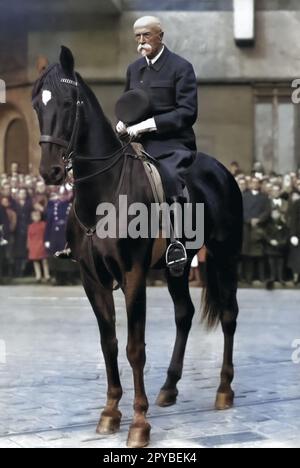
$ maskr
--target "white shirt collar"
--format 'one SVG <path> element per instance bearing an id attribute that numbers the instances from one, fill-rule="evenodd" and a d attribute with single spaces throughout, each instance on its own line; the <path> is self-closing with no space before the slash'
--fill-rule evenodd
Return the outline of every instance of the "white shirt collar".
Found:
<path id="1" fill-rule="evenodd" d="M 152 59 L 151 58 L 151 63 L 153 64 L 159 59 L 162 54 L 164 50 L 165 47 L 164 44 L 160 52 Z M 147 57 L 145 57 L 148 65 L 149 65 L 150 59 Z"/>

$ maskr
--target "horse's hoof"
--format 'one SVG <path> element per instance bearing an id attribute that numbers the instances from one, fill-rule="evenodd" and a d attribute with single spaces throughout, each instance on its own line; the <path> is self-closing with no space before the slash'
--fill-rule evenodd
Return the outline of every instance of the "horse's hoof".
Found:
<path id="1" fill-rule="evenodd" d="M 233 407 L 234 401 L 234 393 L 233 391 L 229 393 L 217 393 L 216 401 L 215 404 L 215 408 L 218 410 L 227 410 Z"/>
<path id="2" fill-rule="evenodd" d="M 159 394 L 156 400 L 156 405 L 162 407 L 167 407 L 176 404 L 178 394 L 178 390 L 165 390 L 161 389 Z"/>
<path id="3" fill-rule="evenodd" d="M 131 425 L 130 429 L 129 430 L 127 442 L 127 446 L 130 448 L 141 448 L 145 447 L 149 444 L 151 427 L 149 423 L 146 423 L 142 425 L 134 425 L 136 424 Z"/>
<path id="4" fill-rule="evenodd" d="M 113 434 L 119 431 L 120 427 L 120 424 L 122 415 L 120 411 L 117 410 L 113 412 L 103 412 L 97 427 L 96 432 L 103 435 Z"/>

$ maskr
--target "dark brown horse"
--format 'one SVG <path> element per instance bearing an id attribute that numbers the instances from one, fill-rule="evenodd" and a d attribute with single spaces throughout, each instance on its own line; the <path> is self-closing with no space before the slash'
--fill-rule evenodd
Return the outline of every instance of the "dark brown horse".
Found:
<path id="1" fill-rule="evenodd" d="M 115 326 L 115 311 L 113 297 L 113 284 L 118 283 L 125 296 L 128 319 L 128 333 L 127 356 L 133 372 L 135 396 L 133 421 L 129 430 L 128 447 L 143 447 L 149 443 L 150 426 L 146 419 L 148 403 L 144 385 L 146 298 L 146 277 L 151 265 L 155 239 L 147 238 L 98 238 L 96 231 L 97 218 L 96 211 L 99 204 L 105 202 L 115 203 L 119 194 L 128 195 L 128 204 L 139 201 L 147 206 L 154 202 L 152 191 L 141 161 L 135 158 L 130 144 L 123 146 L 105 116 L 94 94 L 74 70 L 74 60 L 70 50 L 63 46 L 60 57 L 60 63 L 48 67 L 36 83 L 33 92 L 33 104 L 38 116 L 41 134 L 42 155 L 40 172 L 48 184 L 63 184 L 66 178 L 68 165 L 72 164 L 75 183 L 75 197 L 74 206 L 68 221 L 67 238 L 74 256 L 80 264 L 83 285 L 97 319 L 100 331 L 102 349 L 106 365 L 108 389 L 106 405 L 101 415 L 97 430 L 101 434 L 115 433 L 120 427 L 121 413 L 118 408 L 122 393 L 117 360 L 118 348 Z M 233 365 L 233 346 L 238 308 L 236 296 L 237 290 L 237 267 L 242 235 L 242 204 L 240 191 L 232 175 L 216 160 L 206 155 L 199 153 L 192 167 L 185 176 L 192 204 L 205 203 L 205 243 L 207 250 L 207 286 L 204 292 L 203 316 L 209 327 L 214 327 L 220 320 L 225 338 L 224 359 L 216 401 L 216 409 L 227 409 L 233 405 L 234 394 L 231 387 L 234 374 Z M 173 277 L 166 271 L 169 292 L 174 302 L 177 333 L 175 345 L 166 380 L 157 398 L 157 405 L 164 406 L 175 404 L 178 393 L 177 383 L 181 378 L 186 345 L 194 313 L 194 308 L 189 291 L 189 273 L 191 261 L 197 250 L 188 250 L 188 263 L 182 277 Z M 156 267 L 165 268 L 164 253 L 162 249 Z"/>

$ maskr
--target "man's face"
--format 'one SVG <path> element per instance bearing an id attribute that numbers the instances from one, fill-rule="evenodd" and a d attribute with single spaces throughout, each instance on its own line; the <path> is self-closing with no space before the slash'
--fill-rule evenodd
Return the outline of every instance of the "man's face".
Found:
<path id="1" fill-rule="evenodd" d="M 281 194 L 281 190 L 280 187 L 276 186 L 274 186 L 272 192 L 273 199 L 274 198 L 279 198 Z"/>
<path id="2" fill-rule="evenodd" d="M 260 183 L 258 179 L 252 179 L 252 185 L 251 183 L 252 187 L 251 186 L 252 190 L 259 191 L 260 189 Z"/>
<path id="3" fill-rule="evenodd" d="M 242 180 L 239 180 L 238 184 L 240 189 L 242 193 L 246 191 L 247 187 L 246 181 L 244 179 L 240 179 Z"/>
<path id="4" fill-rule="evenodd" d="M 10 185 L 6 184 L 7 185 L 4 185 L 1 192 L 2 192 L 2 196 L 9 197 L 11 193 L 11 189 Z"/>
<path id="5" fill-rule="evenodd" d="M 149 59 L 153 58 L 157 55 L 160 50 L 162 43 L 163 36 L 163 32 L 159 30 L 159 28 L 155 26 L 149 26 L 147 27 L 135 28 L 135 38 L 138 44 L 138 52 L 142 54 L 143 56 L 147 56 Z"/>
<path id="6" fill-rule="evenodd" d="M 18 199 L 22 201 L 25 200 L 26 200 L 27 196 L 27 193 L 25 189 L 21 189 L 20 191 L 19 189 L 18 195 Z"/>
<path id="7" fill-rule="evenodd" d="M 8 208 L 10 206 L 9 199 L 7 197 L 3 197 L 1 201 L 1 205 L 6 208 Z"/>
<path id="8" fill-rule="evenodd" d="M 12 163 L 11 166 L 11 173 L 17 173 L 18 171 L 18 163 Z"/>
<path id="9" fill-rule="evenodd" d="M 40 194 L 44 194 L 46 190 L 46 187 L 43 181 L 39 181 L 36 185 L 36 193 Z"/>

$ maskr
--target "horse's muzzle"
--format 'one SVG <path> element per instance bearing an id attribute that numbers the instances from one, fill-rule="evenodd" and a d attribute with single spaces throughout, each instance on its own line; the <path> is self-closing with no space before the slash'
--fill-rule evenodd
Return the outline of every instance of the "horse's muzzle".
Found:
<path id="1" fill-rule="evenodd" d="M 40 169 L 40 173 L 44 180 L 47 185 L 60 185 L 64 182 L 65 178 L 65 169 L 59 165 L 55 165 L 50 168 L 50 171 L 45 171 L 41 165 Z"/>

